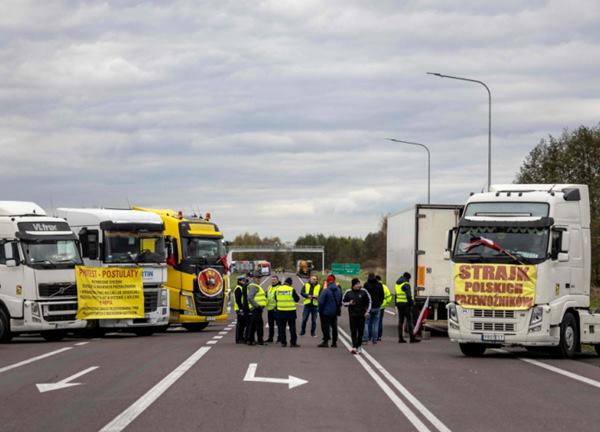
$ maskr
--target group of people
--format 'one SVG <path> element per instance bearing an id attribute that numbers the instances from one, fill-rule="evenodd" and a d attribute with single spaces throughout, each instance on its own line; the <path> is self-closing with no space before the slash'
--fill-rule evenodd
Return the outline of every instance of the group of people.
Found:
<path id="1" fill-rule="evenodd" d="M 303 286 L 299 295 L 293 287 L 292 278 L 288 277 L 282 283 L 278 276 L 272 276 L 270 285 L 265 292 L 260 283 L 260 275 L 250 273 L 238 277 L 234 292 L 234 307 L 237 317 L 235 338 L 237 344 L 262 345 L 269 343 L 280 343 L 282 347 L 288 346 L 287 333 L 289 328 L 290 347 L 299 347 L 296 329 L 296 305 L 301 299 L 304 307 L 301 321 L 300 336 L 305 335 L 310 318 L 310 333 L 313 338 L 317 336 L 317 317 L 321 324 L 322 340 L 318 347 L 337 347 L 338 335 L 337 319 L 341 315 L 342 307 L 348 308 L 353 355 L 362 352 L 362 343 L 376 343 L 381 340 L 385 307 L 396 305 L 398 317 L 398 342 L 404 343 L 403 330 L 406 321 L 410 342 L 419 342 L 413 334 L 411 309 L 413 305 L 410 286 L 410 273 L 405 273 L 397 280 L 394 293 L 383 283 L 380 276 L 370 273 L 364 285 L 356 278 L 351 281 L 351 289 L 343 293 L 334 276 L 330 273 L 322 287 L 316 276 L 312 276 Z M 268 334 L 265 340 L 263 313 L 267 309 Z M 278 331 L 275 336 L 275 326 Z"/>

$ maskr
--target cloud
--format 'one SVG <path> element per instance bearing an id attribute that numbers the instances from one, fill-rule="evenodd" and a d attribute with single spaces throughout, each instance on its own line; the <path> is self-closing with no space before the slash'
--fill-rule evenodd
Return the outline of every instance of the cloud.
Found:
<path id="1" fill-rule="evenodd" d="M 561 1 L 501 2 L 412 0 L 407 2 L 317 1 L 125 1 L 78 1 L 49 2 L 7 1 L 0 6 L 0 135 L 2 199 L 31 199 L 45 206 L 126 206 L 130 203 L 195 211 L 210 211 L 229 238 L 245 230 L 290 239 L 310 231 L 359 236 L 377 229 L 381 215 L 403 209 L 426 198 L 426 159 L 424 150 L 383 140 L 387 137 L 423 142 L 432 150 L 432 201 L 442 203 L 464 203 L 469 192 L 483 189 L 487 178 L 487 96 L 482 86 L 428 76 L 426 70 L 485 80 L 493 94 L 493 181 L 510 183 L 527 152 L 547 133 L 559 134 L 563 128 L 599 123 L 600 98 L 593 90 L 599 87 L 600 6 L 593 0 L 566 3 Z"/>

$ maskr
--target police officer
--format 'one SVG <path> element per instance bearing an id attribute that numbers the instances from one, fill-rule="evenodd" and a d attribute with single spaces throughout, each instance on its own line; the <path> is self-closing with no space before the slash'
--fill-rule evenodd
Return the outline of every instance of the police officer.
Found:
<path id="1" fill-rule="evenodd" d="M 254 273 L 253 280 L 248 286 L 248 303 L 251 314 L 249 337 L 247 341 L 247 345 L 253 345 L 255 342 L 255 334 L 256 336 L 256 343 L 259 345 L 264 345 L 263 337 L 264 323 L 262 316 L 264 307 L 267 305 L 267 297 L 262 287 L 259 283 L 260 279 L 258 275 Z"/>
<path id="2" fill-rule="evenodd" d="M 296 324 L 296 302 L 298 302 L 300 298 L 292 286 L 292 279 L 288 277 L 285 280 L 284 284 L 276 287 L 274 295 L 275 301 L 275 309 L 277 314 L 279 337 L 282 347 L 287 347 L 286 328 L 289 326 L 291 347 L 300 347 L 297 343 Z"/>
<path id="3" fill-rule="evenodd" d="M 413 334 L 413 326 L 411 309 L 414 303 L 412 297 L 410 283 L 409 283 L 411 276 L 407 271 L 396 281 L 395 289 L 396 293 L 395 298 L 398 315 L 398 343 L 406 343 L 403 337 L 403 329 L 405 319 L 407 324 L 407 330 L 409 331 L 410 343 L 421 342 L 415 338 Z"/>
<path id="4" fill-rule="evenodd" d="M 248 293 L 248 280 L 245 276 L 241 275 L 237 279 L 237 284 L 234 290 L 234 308 L 237 316 L 236 329 L 236 344 L 246 343 L 246 336 L 249 325 L 249 316 Z"/>
<path id="5" fill-rule="evenodd" d="M 382 282 L 382 279 L 380 275 L 377 275 L 375 279 L 381 283 L 384 291 L 384 300 L 381 306 L 381 309 L 379 317 L 379 328 L 377 341 L 381 341 L 382 335 L 383 323 L 383 319 L 385 312 L 385 308 L 393 304 L 393 297 L 390 291 L 388 286 Z"/>
<path id="6" fill-rule="evenodd" d="M 311 336 L 315 337 L 316 335 L 318 304 L 318 298 L 321 287 L 316 276 L 312 275 L 310 279 L 304 286 L 301 294 L 304 299 L 303 303 L 304 305 L 301 327 L 301 331 L 300 335 L 303 336 L 306 331 L 306 326 L 309 316 L 311 317 Z"/>
<path id="7" fill-rule="evenodd" d="M 281 284 L 278 276 L 273 275 L 271 279 L 271 284 L 268 289 L 267 294 L 267 314 L 269 330 L 267 342 L 272 344 L 275 333 L 276 313 L 275 308 L 276 304 L 275 299 L 275 288 Z M 276 342 L 279 343 L 279 335 L 278 333 Z"/>

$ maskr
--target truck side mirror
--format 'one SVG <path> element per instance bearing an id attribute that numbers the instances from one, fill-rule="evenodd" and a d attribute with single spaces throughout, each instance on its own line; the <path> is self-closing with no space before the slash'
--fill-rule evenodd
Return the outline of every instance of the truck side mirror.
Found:
<path id="1" fill-rule="evenodd" d="M 450 260 L 452 253 L 451 255 L 452 248 L 453 250 L 454 238 L 455 232 L 457 231 L 456 228 L 451 228 L 453 229 L 448 230 L 446 234 L 446 248 L 443 255 L 444 260 Z"/>
<path id="2" fill-rule="evenodd" d="M 447 261 L 449 261 L 451 259 L 451 255 L 449 250 L 445 250 L 443 253 L 443 259 Z"/>
<path id="3" fill-rule="evenodd" d="M 561 248 L 560 252 L 565 252 L 565 253 L 569 251 L 570 241 L 570 233 L 566 230 L 562 232 L 561 244 Z"/>
<path id="4" fill-rule="evenodd" d="M 79 232 L 79 238 L 83 257 L 88 258 L 92 260 L 98 259 L 98 252 L 99 232 L 96 230 L 89 230 L 84 227 Z"/>
<path id="5" fill-rule="evenodd" d="M 6 267 L 14 267 L 18 266 L 20 261 L 19 256 L 18 247 L 16 242 L 7 242 L 2 246 L 4 247 L 5 263 Z"/>
<path id="6" fill-rule="evenodd" d="M 557 258 L 559 262 L 568 262 L 569 260 L 569 253 L 565 252 L 561 252 L 559 253 Z"/>

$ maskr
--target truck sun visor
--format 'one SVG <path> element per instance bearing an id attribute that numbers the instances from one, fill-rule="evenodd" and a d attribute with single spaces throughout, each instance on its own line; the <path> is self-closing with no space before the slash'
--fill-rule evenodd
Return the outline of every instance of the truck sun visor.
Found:
<path id="1" fill-rule="evenodd" d="M 141 231 L 164 232 L 164 223 L 140 222 L 125 222 L 121 223 L 112 221 L 104 221 L 100 223 L 100 229 L 108 231 Z"/>
<path id="2" fill-rule="evenodd" d="M 498 220 L 488 221 L 466 219 L 462 219 L 459 224 L 460 227 L 512 227 L 519 228 L 517 227 L 530 228 L 550 228 L 554 223 L 554 219 L 551 217 L 542 217 L 536 220 L 518 221 L 513 220 L 509 221 L 502 221 Z"/>

